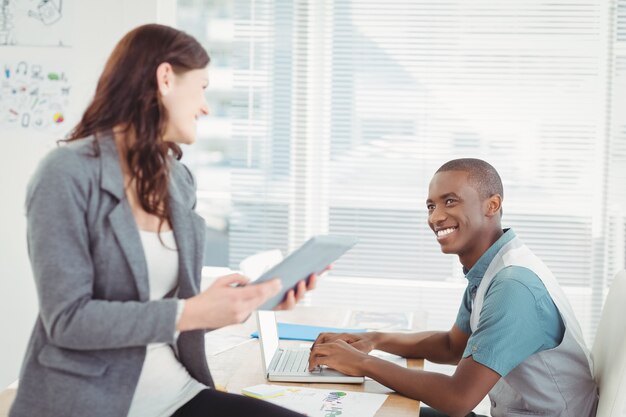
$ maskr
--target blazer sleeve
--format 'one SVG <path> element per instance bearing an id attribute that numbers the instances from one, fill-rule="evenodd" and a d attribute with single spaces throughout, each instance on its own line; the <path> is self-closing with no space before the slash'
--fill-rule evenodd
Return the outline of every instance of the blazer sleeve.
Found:
<path id="1" fill-rule="evenodd" d="M 65 148 L 59 148 L 50 153 L 42 162 L 28 185 L 26 205 L 28 248 L 39 300 L 40 317 L 50 342 L 60 347 L 81 350 L 105 349 L 142 346 L 152 343 L 174 343 L 177 299 L 146 301 L 112 301 L 93 298 L 93 291 L 95 275 L 90 249 L 87 213 L 91 190 L 90 183 L 89 167 L 75 151 Z"/>

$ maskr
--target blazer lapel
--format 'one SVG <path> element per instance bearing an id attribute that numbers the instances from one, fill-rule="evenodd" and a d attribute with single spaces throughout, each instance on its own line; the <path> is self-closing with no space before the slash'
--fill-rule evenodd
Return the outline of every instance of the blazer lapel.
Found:
<path id="1" fill-rule="evenodd" d="M 113 137 L 109 134 L 99 138 L 101 166 L 101 187 L 118 199 L 118 203 L 108 216 L 113 232 L 131 270 L 137 288 L 140 301 L 145 301 L 149 299 L 149 281 L 145 256 L 138 229 L 124 191 L 123 178 L 116 146 Z"/>

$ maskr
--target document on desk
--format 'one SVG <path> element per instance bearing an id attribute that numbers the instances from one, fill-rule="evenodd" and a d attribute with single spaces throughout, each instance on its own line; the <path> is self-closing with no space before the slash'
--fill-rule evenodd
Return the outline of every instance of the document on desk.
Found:
<path id="1" fill-rule="evenodd" d="M 303 414 L 309 417 L 326 417 L 330 416 L 353 417 L 373 417 L 385 401 L 388 396 L 384 394 L 379 394 L 327 389 L 319 389 L 289 386 L 272 385 L 270 386 L 275 392 L 277 388 L 285 389 L 282 393 L 265 400 Z M 251 387 L 258 390 L 259 386 Z"/>
<path id="2" fill-rule="evenodd" d="M 246 335 L 231 334 L 232 330 L 225 328 L 221 328 L 205 334 L 205 354 L 208 356 L 215 356 L 247 343 L 253 340 Z"/>

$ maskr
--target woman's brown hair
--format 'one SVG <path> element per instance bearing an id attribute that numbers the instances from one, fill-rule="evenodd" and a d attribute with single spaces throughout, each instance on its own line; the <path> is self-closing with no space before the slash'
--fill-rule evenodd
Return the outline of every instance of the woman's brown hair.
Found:
<path id="1" fill-rule="evenodd" d="M 155 24 L 148 24 L 136 28 L 125 35 L 119 42 L 111 54 L 99 79 L 94 97 L 77 125 L 65 140 L 67 142 L 110 131 L 115 127 L 122 127 L 134 136 L 134 142 L 128 145 L 127 162 L 132 179 L 136 182 L 139 202 L 145 211 L 160 218 L 159 229 L 165 220 L 170 220 L 170 211 L 168 199 L 169 167 L 168 159 L 170 152 L 179 160 L 183 152 L 177 144 L 162 139 L 168 116 L 159 97 L 156 75 L 157 67 L 167 61 L 178 74 L 191 70 L 204 68 L 211 62 L 207 52 L 192 36 L 171 27 Z M 95 153 L 99 156 L 99 145 L 95 140 Z"/>

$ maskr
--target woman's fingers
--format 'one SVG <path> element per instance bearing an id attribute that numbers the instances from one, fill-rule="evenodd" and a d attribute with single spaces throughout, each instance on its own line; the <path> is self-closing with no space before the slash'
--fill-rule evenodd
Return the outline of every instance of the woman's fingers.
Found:
<path id="1" fill-rule="evenodd" d="M 213 285 L 222 286 L 245 285 L 250 281 L 248 278 L 238 273 L 234 273 L 227 275 L 223 276 L 216 279 Z"/>

